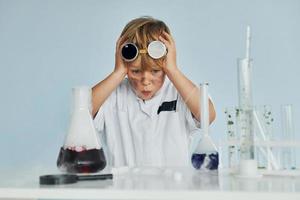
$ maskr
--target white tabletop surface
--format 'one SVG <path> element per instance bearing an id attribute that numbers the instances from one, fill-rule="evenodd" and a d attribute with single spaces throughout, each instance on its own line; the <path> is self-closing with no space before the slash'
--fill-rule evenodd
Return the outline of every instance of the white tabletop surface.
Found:
<path id="1" fill-rule="evenodd" d="M 222 200 L 247 199 L 255 200 L 262 199 L 270 199 L 274 200 L 279 199 L 286 199 L 290 200 L 295 199 L 300 200 L 300 177 L 270 176 L 264 176 L 261 178 L 239 178 L 233 175 L 223 174 L 216 172 L 218 171 L 203 172 L 187 169 L 178 168 L 174 169 L 150 168 L 133 168 L 128 171 L 118 175 L 114 175 L 113 180 L 82 181 L 72 184 L 49 186 L 39 186 L 39 176 L 47 174 L 56 174 L 61 172 L 54 170 L 48 170 L 50 169 L 32 167 L 31 169 L 15 171 L 5 170 L 1 172 L 0 189 L 0 199 L 141 199 L 186 199 L 207 199 L 211 200 L 218 199 Z"/>

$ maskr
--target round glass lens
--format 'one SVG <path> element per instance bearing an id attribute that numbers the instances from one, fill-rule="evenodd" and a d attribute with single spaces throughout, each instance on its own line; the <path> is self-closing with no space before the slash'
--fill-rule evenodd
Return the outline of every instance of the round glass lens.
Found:
<path id="1" fill-rule="evenodd" d="M 121 52 L 122 54 L 123 59 L 127 61 L 131 61 L 135 59 L 136 58 L 138 54 L 138 50 L 135 44 L 131 43 L 126 43 L 122 48 Z"/>
<path id="2" fill-rule="evenodd" d="M 166 48 L 165 44 L 160 41 L 152 41 L 148 46 L 148 53 L 152 58 L 157 59 L 162 58 L 166 53 Z"/>

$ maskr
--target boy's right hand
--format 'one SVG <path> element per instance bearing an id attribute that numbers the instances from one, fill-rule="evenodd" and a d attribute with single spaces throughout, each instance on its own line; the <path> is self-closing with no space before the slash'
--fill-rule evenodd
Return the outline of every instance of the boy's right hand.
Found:
<path id="1" fill-rule="evenodd" d="M 124 62 L 124 61 L 121 56 L 121 48 L 125 41 L 126 41 L 124 37 L 122 36 L 121 35 L 117 41 L 116 45 L 115 58 L 115 67 L 114 72 L 119 73 L 123 75 L 125 77 L 126 73 L 127 75 L 128 70 Z"/>

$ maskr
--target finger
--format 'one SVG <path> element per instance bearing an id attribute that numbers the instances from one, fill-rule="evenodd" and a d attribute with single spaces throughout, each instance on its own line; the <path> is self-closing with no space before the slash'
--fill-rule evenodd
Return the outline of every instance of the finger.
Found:
<path id="1" fill-rule="evenodd" d="M 122 41 L 124 40 L 124 36 L 120 36 L 117 41 L 116 43 L 116 47 L 115 52 L 117 62 L 120 62 L 121 60 L 120 55 L 121 57 L 121 49 Z"/>
<path id="2" fill-rule="evenodd" d="M 164 36 L 159 36 L 159 40 L 163 42 L 167 47 L 170 47 L 170 42 L 163 37 Z"/>
<path id="3" fill-rule="evenodd" d="M 116 52 L 119 48 L 121 37 L 119 37 L 116 43 Z"/>
<path id="4" fill-rule="evenodd" d="M 163 34 L 161 36 L 162 40 L 164 40 L 164 42 L 166 45 L 167 46 L 172 47 L 170 46 L 175 46 L 175 43 L 171 35 L 165 32 L 163 32 Z"/>
<path id="5" fill-rule="evenodd" d="M 173 37 L 168 33 L 164 31 L 163 32 L 163 36 L 165 36 L 167 40 L 171 41 L 169 42 L 174 42 Z"/>
<path id="6" fill-rule="evenodd" d="M 159 41 L 160 39 L 162 42 L 166 42 L 164 41 L 168 42 L 167 41 L 161 34 L 159 37 Z"/>

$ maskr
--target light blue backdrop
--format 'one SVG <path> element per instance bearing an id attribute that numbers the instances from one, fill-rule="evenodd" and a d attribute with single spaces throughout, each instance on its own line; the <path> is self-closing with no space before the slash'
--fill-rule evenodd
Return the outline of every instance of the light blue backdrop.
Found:
<path id="1" fill-rule="evenodd" d="M 296 122 L 295 128 L 298 135 L 299 127 L 297 121 L 300 117 L 299 71 L 300 41 L 300 1 L 294 0 L 248 0 L 233 0 L 219 1 L 191 0 L 183 1 L 177 0 L 153 1 L 137 0 L 83 1 L 57 0 L 34 1 L 0 0 L 0 112 L 0 167 L 20 166 L 18 164 L 55 165 L 59 149 L 63 142 L 70 114 L 71 88 L 78 85 L 94 85 L 111 72 L 114 66 L 114 56 L 115 42 L 125 24 L 130 20 L 136 17 L 147 15 L 164 20 L 169 25 L 176 41 L 179 67 L 194 82 L 210 82 L 210 93 L 214 100 L 218 116 L 211 129 L 212 135 L 215 141 L 225 138 L 226 124 L 223 111 L 225 107 L 237 105 L 236 68 L 237 58 L 245 56 L 245 43 L 246 25 L 251 24 L 253 38 L 252 46 L 254 90 L 254 102 L 259 105 L 268 104 L 272 106 L 275 116 L 275 132 L 279 133 L 281 128 L 279 116 L 281 104 L 293 103 Z"/>

